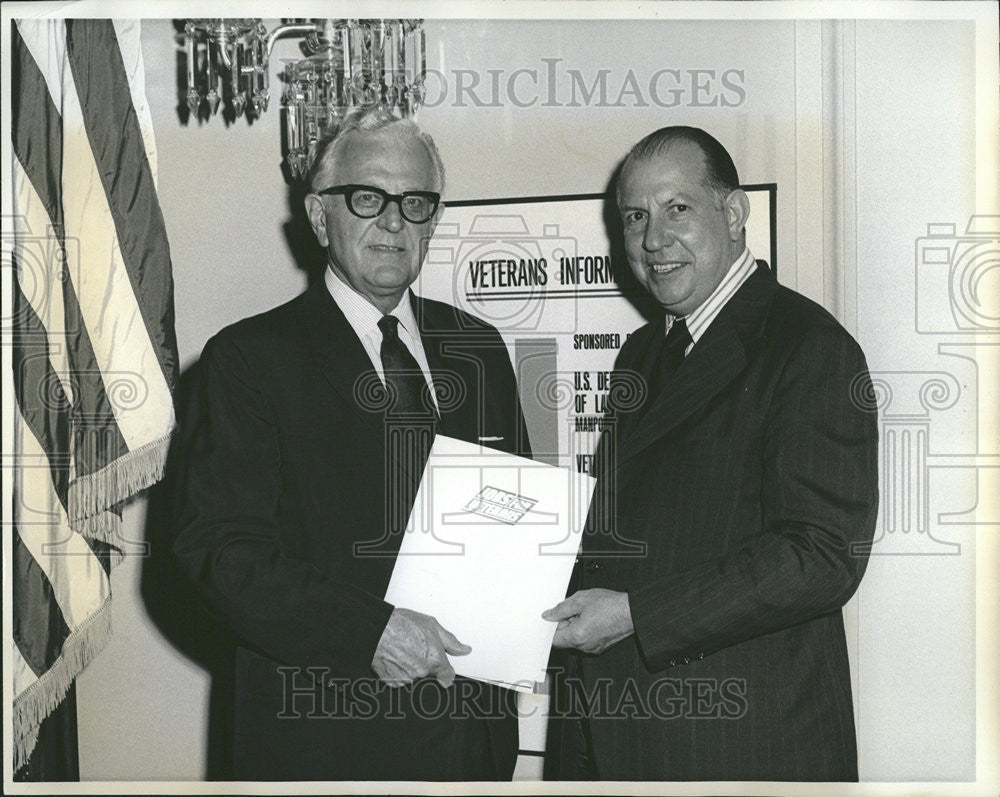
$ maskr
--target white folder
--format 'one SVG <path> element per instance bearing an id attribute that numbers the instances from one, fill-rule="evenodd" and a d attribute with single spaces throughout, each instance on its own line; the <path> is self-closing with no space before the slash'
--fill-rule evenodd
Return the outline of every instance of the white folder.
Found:
<path id="1" fill-rule="evenodd" d="M 472 647 L 470 655 L 449 657 L 457 674 L 529 692 L 543 680 L 556 624 L 542 619 L 541 613 L 565 598 L 595 483 L 590 476 L 439 435 L 435 438 L 385 597 L 391 604 L 432 615 L 462 642 Z"/>

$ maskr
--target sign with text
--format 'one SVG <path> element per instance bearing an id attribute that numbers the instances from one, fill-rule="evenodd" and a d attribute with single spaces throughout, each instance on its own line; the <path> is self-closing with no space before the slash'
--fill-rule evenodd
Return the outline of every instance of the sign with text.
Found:
<path id="1" fill-rule="evenodd" d="M 587 474 L 599 435 L 609 387 L 609 376 L 620 348 L 631 333 L 646 322 L 648 313 L 656 309 L 632 276 L 617 233 L 609 231 L 609 212 L 604 194 L 450 202 L 428 246 L 427 258 L 415 289 L 422 296 L 450 303 L 496 326 L 511 351 L 535 455 Z M 775 267 L 776 242 L 774 236 L 776 185 L 745 186 L 751 205 L 746 238 L 752 254 Z"/>

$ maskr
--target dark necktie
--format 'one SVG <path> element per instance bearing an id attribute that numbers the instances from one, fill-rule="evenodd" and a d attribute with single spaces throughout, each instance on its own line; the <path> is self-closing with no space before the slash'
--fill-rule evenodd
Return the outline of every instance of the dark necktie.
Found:
<path id="1" fill-rule="evenodd" d="M 655 389 L 656 394 L 662 392 L 670 382 L 683 360 L 685 351 L 692 342 L 691 336 L 687 328 L 686 320 L 682 318 L 676 318 L 672 324 L 664 340 L 658 362 Z"/>
<path id="2" fill-rule="evenodd" d="M 380 354 L 387 389 L 391 395 L 388 404 L 388 414 L 396 418 L 411 420 L 418 423 L 432 418 L 435 414 L 427 385 L 422 370 L 409 350 L 398 336 L 398 318 L 391 315 L 385 315 L 377 322 L 382 334 Z"/>
<path id="3" fill-rule="evenodd" d="M 693 342 L 684 319 L 679 318 L 674 320 L 668 333 L 661 341 L 659 353 L 651 369 L 648 386 L 648 392 L 642 405 L 634 417 L 638 421 L 648 413 L 658 398 L 668 387 L 675 373 L 683 361 L 686 348 Z M 633 427 L 627 425 L 622 428 L 624 434 Z"/>
<path id="4" fill-rule="evenodd" d="M 378 325 L 382 333 L 380 354 L 388 396 L 385 420 L 387 465 L 386 501 L 387 545 L 398 546 L 398 535 L 405 529 L 417 488 L 435 436 L 436 415 L 423 373 L 414 357 L 398 335 L 398 318 L 387 314 L 379 320 Z"/>

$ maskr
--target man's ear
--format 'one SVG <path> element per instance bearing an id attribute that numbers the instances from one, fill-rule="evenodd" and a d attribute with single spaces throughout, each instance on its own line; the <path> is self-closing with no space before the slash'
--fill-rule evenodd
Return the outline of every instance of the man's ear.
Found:
<path id="1" fill-rule="evenodd" d="M 749 199 L 743 189 L 736 189 L 729 194 L 725 201 L 725 208 L 731 240 L 735 241 L 739 240 L 744 230 L 750 211 Z"/>
<path id="2" fill-rule="evenodd" d="M 321 247 L 326 248 L 329 244 L 329 238 L 326 227 L 326 211 L 324 203 L 321 197 L 316 194 L 307 194 L 304 200 L 305 210 L 311 226 L 318 242 Z"/>

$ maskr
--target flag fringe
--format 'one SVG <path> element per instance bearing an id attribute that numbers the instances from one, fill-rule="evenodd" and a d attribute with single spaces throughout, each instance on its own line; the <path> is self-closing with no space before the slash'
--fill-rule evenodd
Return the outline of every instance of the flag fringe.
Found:
<path id="1" fill-rule="evenodd" d="M 109 511 L 95 514 L 73 522 L 73 530 L 86 537 L 99 540 L 114 545 L 121 543 L 120 531 L 122 523 L 121 518 L 114 513 Z"/>
<path id="2" fill-rule="evenodd" d="M 14 748 L 13 768 L 15 772 L 27 763 L 37 741 L 40 724 L 65 698 L 67 692 L 74 680 L 87 665 L 104 647 L 111 633 L 111 595 L 107 596 L 101 607 L 65 640 L 60 655 L 46 672 L 14 699 L 13 706 Z"/>
<path id="3" fill-rule="evenodd" d="M 120 516 L 111 511 L 105 511 L 82 519 L 73 526 L 73 531 L 84 537 L 101 541 L 111 546 L 110 550 L 112 567 L 116 566 L 124 557 L 124 551 L 128 550 L 134 553 L 136 545 L 141 544 L 139 540 L 126 540 L 122 534 L 123 521 Z"/>
<path id="4" fill-rule="evenodd" d="M 144 489 L 154 484 L 162 478 L 173 431 L 171 428 L 165 435 L 123 455 L 95 472 L 75 479 L 69 484 L 68 499 L 68 513 L 71 526 L 75 529 L 89 530 L 92 535 L 114 544 L 114 539 L 105 539 L 100 529 L 103 523 L 88 524 L 92 518 L 117 503 L 124 501 Z"/>

